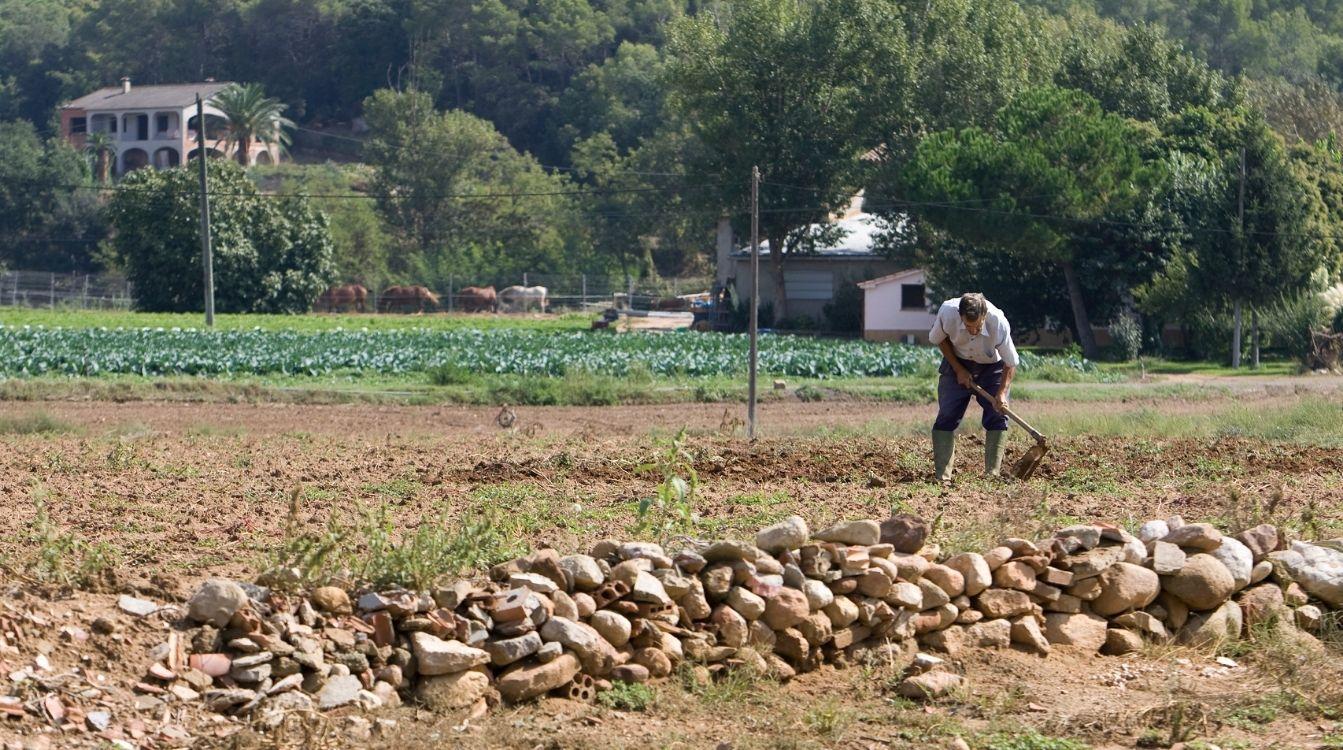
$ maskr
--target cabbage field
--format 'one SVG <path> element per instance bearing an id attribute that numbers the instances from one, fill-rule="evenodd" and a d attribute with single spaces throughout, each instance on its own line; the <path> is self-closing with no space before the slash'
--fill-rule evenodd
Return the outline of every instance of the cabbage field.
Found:
<path id="1" fill-rule="evenodd" d="M 614 334 L 602 332 L 551 332 L 515 329 L 473 330 L 335 330 L 315 332 L 252 329 L 215 331 L 187 328 L 71 328 L 0 325 L 0 376 L 23 377 L 50 374 L 85 376 L 104 374 L 237 376 L 254 375 L 323 375 L 337 373 L 408 374 L 449 366 L 462 373 L 558 376 L 581 371 L 622 377 L 636 370 L 664 376 L 713 376 L 745 373 L 748 353 L 748 337 L 680 331 Z M 936 348 L 766 334 L 760 338 L 760 362 L 762 373 L 813 378 L 895 376 L 930 372 L 941 356 Z M 1094 373 L 1096 365 L 1081 358 L 1023 355 L 1023 371 L 1044 365 L 1067 372 Z"/>

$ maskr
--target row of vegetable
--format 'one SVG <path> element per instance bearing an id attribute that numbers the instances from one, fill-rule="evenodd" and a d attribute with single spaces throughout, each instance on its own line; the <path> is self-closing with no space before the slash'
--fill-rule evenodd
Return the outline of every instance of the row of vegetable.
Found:
<path id="1" fill-rule="evenodd" d="M 743 335 L 700 334 L 686 331 L 612 334 L 597 332 L 551 332 L 524 330 L 341 330 L 306 332 L 253 329 L 221 331 L 186 328 L 58 328 L 0 325 L 0 373 L 5 376 L 131 374 L 147 376 L 180 375 L 321 375 L 342 372 L 392 374 L 425 372 L 448 364 L 464 373 L 559 376 L 580 371 L 621 376 L 640 370 L 657 375 L 706 376 L 742 374 L 747 367 L 748 339 Z M 760 338 L 760 368 L 767 374 L 814 378 L 898 376 L 930 371 L 941 356 L 935 348 L 766 334 Z M 1094 372 L 1095 364 L 1076 357 L 1043 357 L 1025 354 L 1023 370 L 1045 364 L 1081 373 Z"/>

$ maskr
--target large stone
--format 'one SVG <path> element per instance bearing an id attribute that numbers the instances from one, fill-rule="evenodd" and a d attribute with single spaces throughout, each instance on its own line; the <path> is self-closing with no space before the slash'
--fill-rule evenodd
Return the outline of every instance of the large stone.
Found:
<path id="1" fill-rule="evenodd" d="M 1265 559 L 1269 553 L 1280 549 L 1280 536 L 1277 528 L 1271 524 L 1263 524 L 1247 529 L 1236 535 L 1236 539 L 1242 543 L 1251 551 L 1254 561 L 1257 563 Z"/>
<path id="2" fill-rule="evenodd" d="M 671 603 L 671 599 L 667 593 L 661 581 L 650 573 L 645 571 L 639 571 L 635 579 L 628 597 L 631 601 L 638 602 L 665 605 Z"/>
<path id="3" fill-rule="evenodd" d="M 1089 614 L 1046 613 L 1044 635 L 1050 644 L 1073 647 L 1087 653 L 1097 653 L 1106 644 L 1108 624 L 1104 618 Z"/>
<path id="4" fill-rule="evenodd" d="M 831 591 L 823 582 L 811 579 L 807 579 L 802 584 L 802 590 L 807 597 L 810 608 L 814 611 L 823 609 L 831 603 L 834 599 L 834 595 Z"/>
<path id="5" fill-rule="evenodd" d="M 1137 537 L 1146 544 L 1163 538 L 1170 533 L 1170 528 L 1166 521 L 1157 519 L 1148 521 L 1142 524 L 1138 530 Z"/>
<path id="6" fill-rule="evenodd" d="M 1239 606 L 1233 601 L 1227 601 L 1211 613 L 1192 613 L 1184 626 L 1179 632 L 1177 639 L 1180 644 L 1198 648 L 1216 645 L 1226 640 L 1233 640 L 1239 638 L 1243 625 L 1243 615 Z"/>
<path id="7" fill-rule="evenodd" d="M 1030 613 L 1033 609 L 1031 599 L 1024 593 L 1019 591 L 1006 589 L 991 588 L 982 592 L 976 599 L 976 607 L 989 618 L 1002 618 L 1013 617 Z"/>
<path id="8" fill-rule="evenodd" d="M 919 700 L 943 697 L 957 689 L 963 684 L 963 678 L 955 673 L 937 671 L 933 671 L 907 678 L 897 686 L 897 693 L 902 697 Z"/>
<path id="9" fill-rule="evenodd" d="M 514 638 L 486 642 L 483 646 L 483 650 L 489 653 L 493 666 L 500 667 L 514 663 L 535 653 L 541 648 L 543 641 L 539 634 L 535 632 L 531 632 Z"/>
<path id="10" fill-rule="evenodd" d="M 982 648 L 1007 648 L 1011 645 L 1012 621 L 1008 619 L 989 619 L 974 624 L 966 628 L 966 640 L 972 646 Z"/>
<path id="11" fill-rule="evenodd" d="M 589 624 L 608 642 L 614 647 L 619 648 L 629 642 L 631 636 L 632 626 L 630 620 L 618 613 L 608 610 L 603 610 L 593 613 L 589 620 Z"/>
<path id="12" fill-rule="evenodd" d="M 951 598 L 944 589 L 927 579 L 920 579 L 917 584 L 921 591 L 922 597 L 922 601 L 920 609 L 926 610 L 938 607 L 948 603 Z"/>
<path id="13" fill-rule="evenodd" d="M 896 514 L 880 523 L 880 543 L 891 544 L 896 552 L 904 554 L 915 554 L 922 548 L 927 537 L 931 531 L 931 526 L 929 522 L 919 517 L 908 514 Z"/>
<path id="14" fill-rule="evenodd" d="M 344 675 L 330 677 L 317 693 L 317 701 L 320 708 L 325 710 L 335 708 L 352 703 L 357 699 L 363 686 L 359 678 L 353 675 Z"/>
<path id="15" fill-rule="evenodd" d="M 573 587 L 579 591 L 590 592 L 600 587 L 605 581 L 605 576 L 601 568 L 593 557 L 587 555 L 575 554 L 560 558 L 559 564 L 568 579 L 572 580 Z"/>
<path id="16" fill-rule="evenodd" d="M 1099 545 L 1101 538 L 1102 529 L 1097 526 L 1084 524 L 1066 527 L 1055 532 L 1055 538 L 1063 540 L 1072 540 L 1081 550 L 1089 550 Z"/>
<path id="17" fill-rule="evenodd" d="M 923 579 L 931 581 L 945 591 L 949 597 L 957 597 L 966 591 L 964 576 L 957 570 L 945 565 L 933 564 L 923 573 Z"/>
<path id="18" fill-rule="evenodd" d="M 1343 552 L 1322 546 L 1296 541 L 1288 550 L 1271 553 L 1270 558 L 1285 568 L 1292 578 L 1307 592 L 1336 609 L 1343 608 Z"/>
<path id="19" fill-rule="evenodd" d="M 710 619 L 710 624 L 717 629 L 720 644 L 732 647 L 743 647 L 749 642 L 749 624 L 740 614 L 730 607 L 725 605 L 719 605 L 714 611 Z"/>
<path id="20" fill-rule="evenodd" d="M 1160 641 L 1164 641 L 1169 637 L 1169 633 L 1162 620 L 1150 613 L 1145 611 L 1125 613 L 1113 619 L 1113 624 L 1122 628 L 1132 630 Z"/>
<path id="21" fill-rule="evenodd" d="M 1132 631 L 1113 627 L 1106 632 L 1106 641 L 1101 650 L 1105 655 L 1123 655 L 1136 652 L 1142 649 L 1144 644 L 1141 635 Z"/>
<path id="22" fill-rule="evenodd" d="M 1155 572 L 1129 563 L 1121 562 L 1112 566 L 1101 574 L 1100 579 L 1102 588 L 1099 596 L 1091 604 L 1094 613 L 1104 616 L 1112 616 L 1126 611 L 1143 608 L 1155 600 L 1160 591 L 1160 578 Z"/>
<path id="23" fill-rule="evenodd" d="M 1232 575 L 1235 590 L 1239 590 L 1249 585 L 1254 565 L 1253 554 L 1249 548 L 1237 539 L 1228 536 L 1224 536 L 1219 547 L 1208 553 L 1220 561 Z"/>
<path id="24" fill-rule="evenodd" d="M 510 703 L 516 703 L 542 695 L 571 681 L 580 670 L 580 663 L 577 657 L 570 653 L 563 653 L 548 663 L 521 666 L 504 673 L 497 679 L 497 687 L 503 699 Z"/>
<path id="25" fill-rule="evenodd" d="M 320 611 L 335 614 L 348 614 L 352 612 L 352 607 L 348 594 L 344 589 L 333 586 L 323 586 L 313 590 L 310 597 L 312 604 Z"/>
<path id="26" fill-rule="evenodd" d="M 1151 558 L 1152 569 L 1159 575 L 1170 575 L 1176 573 L 1184 566 L 1187 556 L 1183 549 L 1171 543 L 1158 540 L 1153 543 Z"/>
<path id="27" fill-rule="evenodd" d="M 466 671 L 453 674 L 433 676 L 420 681 L 416 689 L 416 695 L 429 709 L 441 711 L 461 709 L 471 707 L 486 694 L 490 687 L 490 680 L 484 673 L 476 671 Z"/>
<path id="28" fill-rule="evenodd" d="M 806 619 L 811 611 L 806 596 L 799 590 L 788 588 L 782 588 L 776 593 L 767 599 L 763 619 L 770 628 L 777 631 L 796 626 Z"/>
<path id="29" fill-rule="evenodd" d="M 945 561 L 944 565 L 960 573 L 964 583 L 964 594 L 972 597 L 977 595 L 987 588 L 992 584 L 992 572 L 983 555 L 971 552 L 956 555 Z"/>
<path id="30" fill-rule="evenodd" d="M 1195 611 L 1215 609 L 1233 593 L 1235 582 L 1231 574 L 1219 560 L 1206 553 L 1199 553 L 1188 557 L 1184 566 L 1179 572 L 1164 579 L 1163 588 L 1173 594 Z"/>
<path id="31" fill-rule="evenodd" d="M 1285 603 L 1281 588 L 1275 584 L 1269 583 L 1246 589 L 1238 595 L 1237 600 L 1241 607 L 1246 625 L 1251 627 L 1261 622 L 1267 621 L 1275 617 L 1286 619 L 1289 613 Z"/>
<path id="32" fill-rule="evenodd" d="M 894 584 L 884 600 L 889 603 L 907 610 L 918 611 L 924 609 L 924 595 L 920 585 L 901 581 Z"/>
<path id="33" fill-rule="evenodd" d="M 966 645 L 967 637 L 967 629 L 959 626 L 953 626 L 945 629 L 929 632 L 922 635 L 918 638 L 920 644 L 928 648 L 945 653 L 952 658 L 958 658 L 961 654 Z"/>
<path id="34" fill-rule="evenodd" d="M 830 605 L 826 606 L 823 610 L 832 623 L 833 628 L 837 629 L 848 627 L 859 618 L 859 608 L 848 596 L 836 596 Z"/>
<path id="35" fill-rule="evenodd" d="M 1074 575 L 1074 580 L 1081 580 L 1097 576 L 1112 565 L 1122 561 L 1125 556 L 1123 547 L 1112 546 L 1108 547 L 1099 547 L 1066 558 L 1066 566 Z"/>
<path id="36" fill-rule="evenodd" d="M 731 588 L 725 600 L 727 604 L 748 620 L 755 620 L 760 618 L 766 610 L 766 603 L 764 599 L 744 587 L 739 586 Z"/>
<path id="37" fill-rule="evenodd" d="M 1032 591 L 1037 584 L 1036 573 L 1033 567 L 1026 562 L 1018 561 L 1013 561 L 1004 564 L 993 572 L 993 584 L 1001 588 L 1008 588 L 1023 591 Z"/>
<path id="38" fill-rule="evenodd" d="M 188 615 L 192 620 L 222 628 L 227 626 L 234 615 L 248 603 L 248 597 L 244 590 L 235 582 L 224 579 L 210 579 L 201 585 L 188 602 Z"/>
<path id="39" fill-rule="evenodd" d="M 474 667 L 488 663 L 491 659 L 490 654 L 483 650 L 468 646 L 456 640 L 444 640 L 426 632 L 413 632 L 410 637 L 412 650 L 415 656 L 418 674 L 428 676 L 448 674 L 465 671 Z"/>
<path id="40" fill-rule="evenodd" d="M 1033 652 L 1046 656 L 1050 651 L 1050 644 L 1040 629 L 1038 623 L 1033 615 L 1026 615 L 1012 619 L 1010 633 L 1011 641 L 1020 645 Z"/>
<path id="41" fill-rule="evenodd" d="M 776 554 L 789 550 L 796 549 L 806 544 L 810 534 L 806 521 L 799 516 L 793 515 L 780 522 L 762 529 L 757 534 L 755 540 L 756 546 L 767 553 Z"/>
<path id="42" fill-rule="evenodd" d="M 1211 551 L 1221 545 L 1222 535 L 1212 524 L 1203 523 L 1185 524 L 1179 528 L 1175 528 L 1162 540 L 1178 546 L 1203 551 Z"/>
<path id="43" fill-rule="evenodd" d="M 737 540 L 721 540 L 713 543 L 703 551 L 702 555 L 708 563 L 722 562 L 752 562 L 760 556 L 761 550 L 751 543 Z"/>
<path id="44" fill-rule="evenodd" d="M 880 541 L 880 526 L 875 520 L 858 520 L 839 523 L 813 534 L 814 538 L 823 541 L 849 545 L 866 546 L 877 545 Z"/>

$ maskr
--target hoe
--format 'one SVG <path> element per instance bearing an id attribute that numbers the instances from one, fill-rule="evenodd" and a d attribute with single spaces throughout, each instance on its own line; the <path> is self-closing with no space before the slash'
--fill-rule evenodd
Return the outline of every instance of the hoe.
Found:
<path id="1" fill-rule="evenodd" d="M 1042 461 L 1048 450 L 1048 446 L 1045 436 L 1032 427 L 1008 407 L 1004 407 L 1003 412 L 1024 429 L 1037 441 L 1016 463 L 1011 471 L 1012 476 L 1020 480 L 1025 480 L 1031 477 Z M 993 402 L 994 398 L 976 384 L 971 383 L 972 390 L 983 399 Z"/>

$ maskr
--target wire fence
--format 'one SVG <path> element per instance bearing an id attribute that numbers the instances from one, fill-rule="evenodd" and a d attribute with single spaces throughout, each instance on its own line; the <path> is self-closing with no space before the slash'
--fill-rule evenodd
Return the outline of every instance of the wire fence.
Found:
<path id="1" fill-rule="evenodd" d="M 64 274 L 29 271 L 8 271 L 0 274 L 0 304 L 14 307 L 124 310 L 132 307 L 133 287 L 125 277 L 115 274 Z"/>
<path id="2" fill-rule="evenodd" d="M 524 273 L 512 283 L 526 287 L 546 287 L 546 312 L 582 310 L 598 307 L 622 306 L 637 309 L 652 309 L 680 296 L 710 292 L 714 281 L 712 276 L 666 278 L 628 282 L 607 276 L 538 274 Z M 133 307 L 134 287 L 124 276 L 110 273 L 88 274 L 66 274 L 30 271 L 9 271 L 0 274 L 0 306 L 33 308 L 129 310 Z M 460 312 L 477 298 L 461 293 L 466 286 L 482 286 L 465 277 L 450 277 L 446 283 L 426 287 L 438 298 L 438 306 L 427 305 L 425 312 Z M 369 288 L 364 306 L 365 312 L 404 312 L 407 306 L 401 298 L 396 305 L 386 305 L 385 288 Z M 328 312 L 332 307 L 320 299 L 314 306 L 314 312 Z M 354 304 L 339 304 L 339 311 L 354 311 Z M 537 311 L 540 306 L 534 303 L 526 306 L 527 311 Z M 521 312 L 523 305 L 516 305 L 513 311 Z M 501 291 L 505 285 L 495 285 L 496 291 Z"/>

